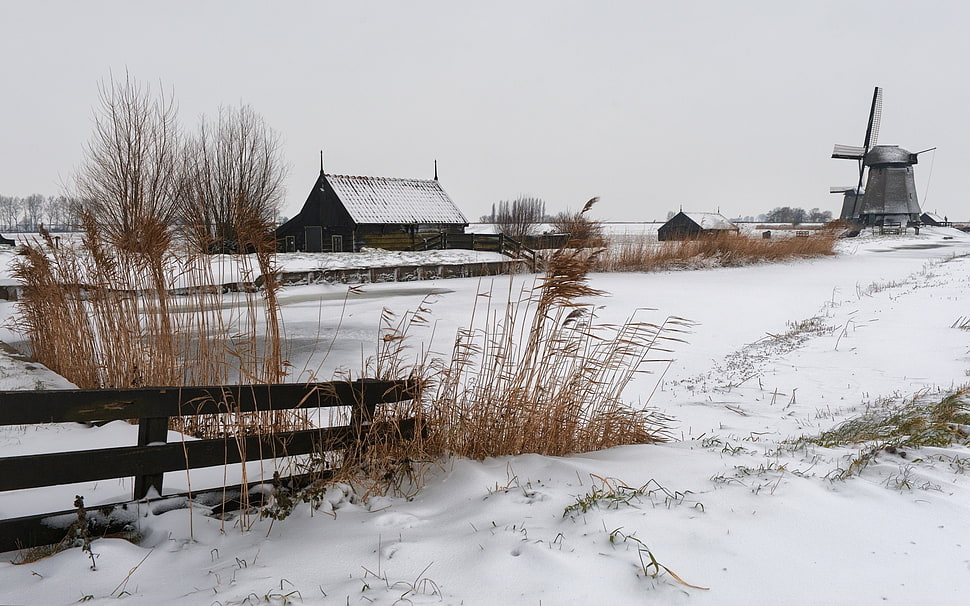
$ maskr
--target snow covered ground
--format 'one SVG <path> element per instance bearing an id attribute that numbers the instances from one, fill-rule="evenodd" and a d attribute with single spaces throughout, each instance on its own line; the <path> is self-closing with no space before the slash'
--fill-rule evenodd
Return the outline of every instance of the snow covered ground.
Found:
<path id="1" fill-rule="evenodd" d="M 609 292 L 597 312 L 601 321 L 620 321 L 646 305 L 654 322 L 674 314 L 698 322 L 686 344 L 629 387 L 627 399 L 659 408 L 673 418 L 674 442 L 626 447 L 562 458 L 531 455 L 475 461 L 450 460 L 428 468 L 425 487 L 411 498 L 375 498 L 365 503 L 337 487 L 317 511 L 302 505 L 285 521 L 256 520 L 249 526 L 208 516 L 201 507 L 141 517 L 144 540 L 138 545 L 115 539 L 94 542 L 97 570 L 77 548 L 28 565 L 0 564 L 0 604 L 106 603 L 129 597 L 141 604 L 628 604 L 966 604 L 970 593 L 970 450 L 962 446 L 881 453 L 859 476 L 837 479 L 859 447 L 793 448 L 785 440 L 818 433 L 887 400 L 943 393 L 970 381 L 970 331 L 958 327 L 970 314 L 970 236 L 952 229 L 924 228 L 919 236 L 865 237 L 845 242 L 835 258 L 748 267 L 647 274 L 597 274 L 591 285 Z M 345 286 L 314 285 L 286 288 L 281 299 L 295 373 L 327 379 L 337 368 L 359 373 L 364 359 L 372 354 L 382 308 L 403 314 L 431 296 L 435 326 L 412 333 L 415 356 L 423 349 L 444 355 L 480 291 L 531 281 L 531 276 L 370 285 L 351 295 Z M 0 457 L 84 445 L 134 443 L 134 429 L 120 423 L 98 428 L 62 425 L 39 428 L 0 428 Z M 70 507 L 69 495 L 85 493 L 89 503 L 109 500 L 131 489 L 127 482 L 65 487 L 63 494 L 28 491 L 0 494 L 0 516 Z M 36 365 L 0 355 L 0 390 L 65 386 L 64 382 Z M 0 314 L 11 316 L 14 304 L 0 302 Z"/>

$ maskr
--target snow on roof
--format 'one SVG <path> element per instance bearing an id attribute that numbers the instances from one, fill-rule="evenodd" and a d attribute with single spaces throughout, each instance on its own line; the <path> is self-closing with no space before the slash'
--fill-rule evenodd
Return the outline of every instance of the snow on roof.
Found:
<path id="1" fill-rule="evenodd" d="M 684 214 L 703 229 L 708 230 L 735 230 L 738 228 L 720 213 L 700 212 L 684 212 Z"/>
<path id="2" fill-rule="evenodd" d="M 378 177 L 334 175 L 325 175 L 327 181 L 333 188 L 356 224 L 406 223 L 468 224 L 467 220 L 443 189 L 437 180 L 424 180 Z"/>

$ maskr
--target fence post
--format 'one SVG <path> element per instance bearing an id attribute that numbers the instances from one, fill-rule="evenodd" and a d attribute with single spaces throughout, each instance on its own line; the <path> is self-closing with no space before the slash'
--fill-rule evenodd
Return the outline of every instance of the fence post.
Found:
<path id="1" fill-rule="evenodd" d="M 360 458 L 366 448 L 364 437 L 369 430 L 374 418 L 377 406 L 376 402 L 369 402 L 366 397 L 366 388 L 363 384 L 359 384 L 359 391 L 351 384 L 351 389 L 353 400 L 350 423 L 350 427 L 352 431 L 353 441 L 344 451 L 344 464 Z"/>
<path id="2" fill-rule="evenodd" d="M 165 417 L 158 417 L 154 418 L 144 418 L 139 421 L 138 436 L 138 446 L 147 446 L 153 443 L 165 443 L 167 439 L 168 425 L 169 419 Z M 145 497 L 153 487 L 160 497 L 162 490 L 163 473 L 137 475 L 134 480 L 133 499 L 140 499 Z"/>

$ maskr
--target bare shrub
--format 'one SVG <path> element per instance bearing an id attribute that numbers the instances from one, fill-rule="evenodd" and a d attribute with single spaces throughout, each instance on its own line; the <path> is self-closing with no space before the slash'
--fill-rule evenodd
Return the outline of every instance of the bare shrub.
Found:
<path id="1" fill-rule="evenodd" d="M 600 248 L 605 246 L 606 242 L 603 235 L 603 226 L 601 222 L 592 220 L 586 215 L 599 200 L 594 197 L 587 202 L 579 212 L 565 211 L 559 213 L 552 218 L 551 226 L 555 234 L 570 234 L 566 246 L 573 248 Z"/>

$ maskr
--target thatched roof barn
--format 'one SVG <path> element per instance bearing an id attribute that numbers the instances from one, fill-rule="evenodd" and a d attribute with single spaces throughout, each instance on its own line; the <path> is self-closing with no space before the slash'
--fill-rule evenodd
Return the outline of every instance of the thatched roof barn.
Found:
<path id="1" fill-rule="evenodd" d="M 409 248 L 423 238 L 440 233 L 463 233 L 468 221 L 441 186 L 438 179 L 424 180 L 378 177 L 333 175 L 325 174 L 322 170 L 299 214 L 279 227 L 276 233 L 282 251 L 328 252 L 357 251 L 364 247 L 398 250 Z"/>

